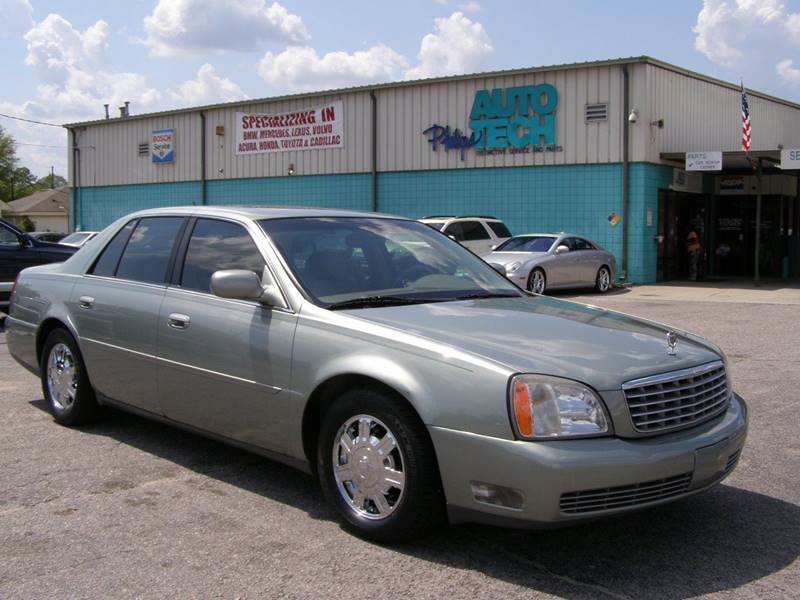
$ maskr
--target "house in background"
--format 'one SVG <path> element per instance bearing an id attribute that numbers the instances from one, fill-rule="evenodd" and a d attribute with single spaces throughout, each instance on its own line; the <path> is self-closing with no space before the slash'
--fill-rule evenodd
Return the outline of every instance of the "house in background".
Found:
<path id="1" fill-rule="evenodd" d="M 13 223 L 22 229 L 30 229 L 30 225 L 27 221 L 31 222 L 34 231 L 49 231 L 65 233 L 69 231 L 68 206 L 68 186 L 63 186 L 53 189 L 47 189 L 38 191 L 28 196 L 6 203 L 0 209 L 3 218 Z"/>

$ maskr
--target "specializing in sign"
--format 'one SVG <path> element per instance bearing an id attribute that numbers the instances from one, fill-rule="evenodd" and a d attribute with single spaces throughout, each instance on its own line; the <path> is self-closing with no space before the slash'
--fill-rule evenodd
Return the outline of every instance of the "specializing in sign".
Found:
<path id="1" fill-rule="evenodd" d="M 344 147 L 343 124 L 343 102 L 337 101 L 326 105 L 280 114 L 266 114 L 236 113 L 236 154 L 241 155 L 299 150 L 313 150 Z"/>
<path id="2" fill-rule="evenodd" d="M 441 147 L 446 151 L 454 149 L 459 151 L 461 160 L 465 159 L 465 151 L 473 147 L 478 154 L 488 155 L 503 154 L 519 154 L 563 151 L 563 147 L 556 144 L 556 109 L 558 105 L 558 92 L 552 84 L 532 85 L 476 91 L 469 117 L 469 133 L 446 125 L 434 124 L 421 132 L 428 137 L 432 152 Z"/>
<path id="3" fill-rule="evenodd" d="M 160 129 L 152 131 L 151 140 L 151 159 L 153 163 L 170 163 L 174 161 L 175 147 L 175 140 L 174 129 L 170 128 L 168 129 Z"/>
<path id="4" fill-rule="evenodd" d="M 785 170 L 800 170 L 800 149 L 781 149 L 781 168 Z"/>
<path id="5" fill-rule="evenodd" d="M 706 151 L 704 152 L 686 152 L 686 171 L 722 171 L 722 151 Z"/>

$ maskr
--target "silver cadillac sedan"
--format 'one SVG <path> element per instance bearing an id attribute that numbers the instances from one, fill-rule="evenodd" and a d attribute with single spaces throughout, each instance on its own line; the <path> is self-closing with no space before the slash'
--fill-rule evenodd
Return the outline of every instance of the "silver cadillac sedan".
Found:
<path id="1" fill-rule="evenodd" d="M 483 257 L 488 263 L 502 266 L 507 277 L 523 288 L 537 294 L 542 294 L 551 289 L 582 288 L 592 288 L 601 293 L 607 292 L 611 287 L 615 278 L 616 262 L 614 255 L 586 237 L 568 233 L 548 234 L 532 233 L 513 237 L 493 249 L 492 253 Z"/>
<path id="2" fill-rule="evenodd" d="M 15 283 L 7 325 L 7 344 L 17 362 L 41 377 L 43 393 L 57 423 L 76 426 L 101 416 L 105 405 L 121 408 L 239 446 L 316 474 L 326 496 L 348 528 L 369 539 L 387 542 L 417 537 L 444 522 L 481 522 L 520 527 L 570 523 L 655 506 L 709 489 L 735 469 L 748 429 L 745 403 L 732 390 L 724 353 L 703 338 L 614 312 L 523 292 L 456 242 L 421 223 L 392 216 L 324 209 L 191 207 L 142 211 L 116 221 L 65 263 L 27 268 Z"/>

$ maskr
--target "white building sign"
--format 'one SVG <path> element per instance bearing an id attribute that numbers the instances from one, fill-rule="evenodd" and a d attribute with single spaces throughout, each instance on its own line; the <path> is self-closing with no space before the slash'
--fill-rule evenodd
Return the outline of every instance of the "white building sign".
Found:
<path id="1" fill-rule="evenodd" d="M 686 171 L 722 171 L 722 151 L 707 151 L 705 152 L 686 152 Z"/>
<path id="2" fill-rule="evenodd" d="M 785 170 L 800 170 L 800 149 L 781 149 L 781 168 Z"/>
<path id="3" fill-rule="evenodd" d="M 175 147 L 175 142 L 174 129 L 163 129 L 153 130 L 151 136 L 151 155 L 153 163 L 169 163 L 174 161 Z"/>
<path id="4" fill-rule="evenodd" d="M 298 150 L 312 150 L 344 147 L 343 126 L 343 103 L 338 101 L 326 105 L 280 114 L 266 114 L 236 113 L 236 154 L 241 155 Z"/>

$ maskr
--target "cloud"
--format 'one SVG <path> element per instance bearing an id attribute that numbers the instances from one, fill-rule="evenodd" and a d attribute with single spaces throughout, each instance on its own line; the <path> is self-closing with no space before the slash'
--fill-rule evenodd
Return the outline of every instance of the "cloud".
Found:
<path id="1" fill-rule="evenodd" d="M 800 43 L 800 13 L 791 13 L 784 3 L 778 0 L 705 0 L 693 30 L 695 34 L 695 48 L 709 59 L 735 76 L 743 76 L 746 83 L 750 81 L 762 86 L 786 85 L 791 86 L 800 86 L 800 78 L 789 57 L 794 56 Z M 763 67 L 772 65 L 772 69 Z"/>
<path id="2" fill-rule="evenodd" d="M 28 30 L 33 24 L 32 14 L 33 10 L 29 0 L 0 0 L 0 14 L 2 14 L 2 19 L 0 22 L 0 37 L 7 36 L 16 36 Z"/>
<path id="3" fill-rule="evenodd" d="M 459 11 L 446 18 L 436 18 L 434 24 L 434 32 L 428 34 L 423 38 L 418 56 L 421 64 L 406 73 L 407 78 L 421 78 L 473 72 L 479 69 L 485 59 L 493 50 L 489 37 L 481 23 L 472 21 Z"/>
<path id="4" fill-rule="evenodd" d="M 258 73 L 266 82 L 278 87 L 283 86 L 291 90 L 312 90 L 366 84 L 400 78 L 409 66 L 405 58 L 387 46 L 380 44 L 363 51 L 357 51 L 351 54 L 344 52 L 331 52 L 320 57 L 314 49 L 309 47 L 291 47 L 278 54 L 267 52 L 258 65 Z"/>
<path id="5" fill-rule="evenodd" d="M 147 36 L 144 41 L 155 55 L 166 56 L 199 50 L 214 51 L 259 51 L 266 43 L 299 44 L 307 42 L 310 37 L 300 16 L 289 13 L 287 9 L 277 2 L 267 5 L 266 0 L 159 0 L 152 13 L 144 18 L 144 26 Z"/>
<path id="6" fill-rule="evenodd" d="M 170 97 L 183 105 L 202 105 L 246 99 L 247 96 L 240 87 L 229 79 L 220 77 L 213 66 L 206 62 L 198 71 L 196 79 L 184 81 L 179 87 L 178 91 L 169 91 Z"/>
<path id="7" fill-rule="evenodd" d="M 266 82 L 279 89 L 292 91 L 311 90 L 369 84 L 396 80 L 429 77 L 462 73 L 477 70 L 492 49 L 488 35 L 481 24 L 470 20 L 460 12 L 455 12 L 449 17 L 435 19 L 433 32 L 423 38 L 418 56 L 419 64 L 412 66 L 411 61 L 391 48 L 382 44 L 375 45 L 365 50 L 349 53 L 342 51 L 328 53 L 321 56 L 313 48 L 306 46 L 293 46 L 280 53 L 267 52 L 258 64 L 258 73 Z"/>

